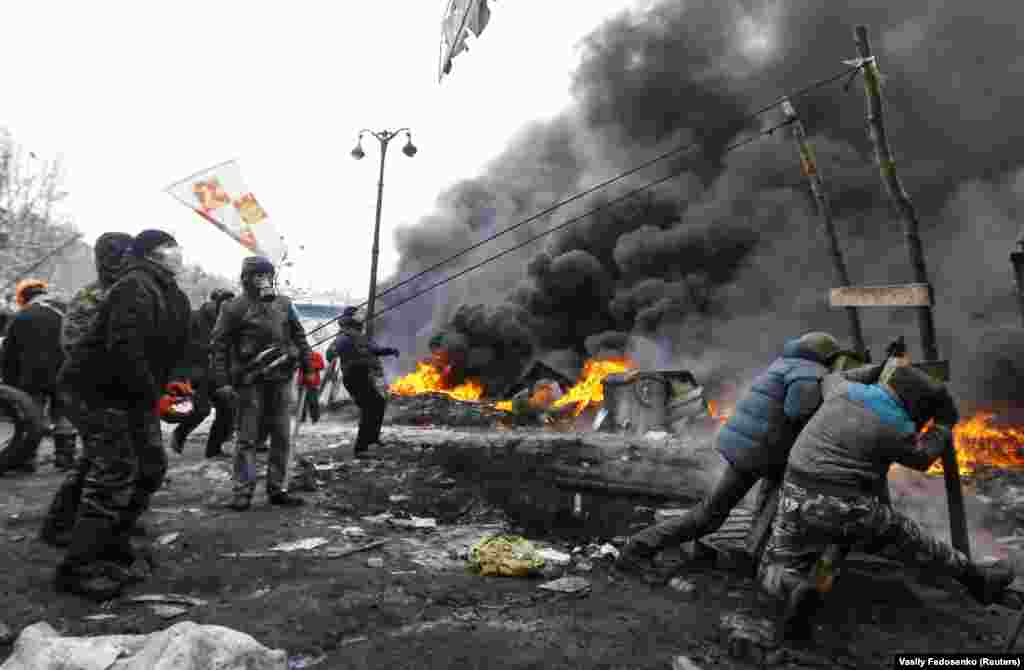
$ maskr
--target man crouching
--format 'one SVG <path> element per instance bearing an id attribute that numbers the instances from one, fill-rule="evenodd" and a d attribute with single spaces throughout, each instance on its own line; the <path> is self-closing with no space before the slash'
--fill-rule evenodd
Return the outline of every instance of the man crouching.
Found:
<path id="1" fill-rule="evenodd" d="M 960 581 L 974 598 L 985 604 L 992 602 L 1014 578 L 1011 572 L 1002 566 L 982 567 L 971 562 L 966 555 L 927 533 L 918 523 L 892 509 L 884 492 L 889 468 L 894 462 L 924 472 L 952 445 L 952 427 L 960 418 L 947 388 L 911 366 L 890 368 L 876 384 L 866 385 L 842 380 L 834 375 L 822 379 L 824 402 L 794 442 L 784 479 L 776 520 L 760 569 L 760 582 L 767 591 L 787 602 L 778 631 L 783 639 L 808 639 L 812 631 L 810 620 L 831 587 L 837 564 L 853 549 L 875 553 L 884 549 L 895 550 L 907 563 L 916 563 Z M 920 431 L 933 419 L 935 423 L 927 432 Z"/>
<path id="2" fill-rule="evenodd" d="M 234 458 L 235 486 L 231 508 L 242 512 L 250 507 L 257 479 L 255 448 L 260 438 L 261 427 L 266 426 L 271 441 L 266 482 L 269 502 L 274 505 L 296 506 L 305 503 L 302 499 L 288 494 L 286 477 L 291 453 L 289 411 L 292 380 L 299 365 L 303 371 L 303 383 L 308 386 L 316 382 L 311 366 L 311 351 L 303 328 L 289 298 L 277 294 L 274 287 L 275 268 L 269 259 L 257 256 L 243 260 L 241 276 L 243 294 L 223 305 L 211 335 L 211 365 L 215 392 L 223 402 L 238 404 L 238 428 Z"/>

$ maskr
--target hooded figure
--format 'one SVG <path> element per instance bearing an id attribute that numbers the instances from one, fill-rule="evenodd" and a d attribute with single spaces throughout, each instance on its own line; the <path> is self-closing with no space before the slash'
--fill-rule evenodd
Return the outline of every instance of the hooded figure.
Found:
<path id="1" fill-rule="evenodd" d="M 169 380 L 170 372 L 183 358 L 188 340 L 190 308 L 188 300 L 175 280 L 182 267 L 181 249 L 173 237 L 161 230 L 145 230 L 134 238 L 120 272 L 103 301 L 91 329 L 73 346 L 61 378 L 78 397 L 80 422 L 88 427 L 91 444 L 86 450 L 91 460 L 84 482 L 82 497 L 67 553 L 57 570 L 56 588 L 99 600 L 111 599 L 126 584 L 145 577 L 137 569 L 139 554 L 130 542 L 130 535 L 163 481 L 167 465 L 158 416 L 158 401 Z"/>
<path id="2" fill-rule="evenodd" d="M 16 300 L 21 308 L 16 314 L 9 325 L 4 343 L 3 372 L 4 383 L 19 389 L 31 396 L 42 412 L 49 411 L 49 421 L 53 426 L 55 465 L 59 470 L 67 470 L 73 465 L 76 438 L 74 428 L 66 416 L 66 409 L 57 391 L 57 377 L 64 360 L 64 353 L 61 347 L 61 329 L 64 316 L 64 306 L 48 298 L 46 282 L 34 279 L 20 281 L 16 291 Z M 18 444 L 13 454 L 10 449 L 4 453 L 4 462 L 0 464 L 0 471 L 11 468 L 32 469 L 35 462 L 39 440 L 26 440 Z"/>
<path id="3" fill-rule="evenodd" d="M 257 472 L 255 452 L 263 427 L 267 427 L 271 442 L 266 481 L 268 499 L 272 505 L 300 506 L 305 501 L 287 492 L 287 471 L 291 453 L 291 437 L 289 408 L 291 400 L 291 381 L 298 367 L 302 369 L 304 385 L 311 386 L 314 380 L 310 357 L 311 351 L 297 313 L 289 298 L 277 294 L 274 283 L 276 269 L 268 259 L 257 256 L 244 259 L 241 273 L 242 295 L 224 304 L 211 334 L 211 368 L 212 384 L 219 401 L 230 404 L 238 403 L 238 429 L 234 459 L 235 481 L 232 508 L 239 511 L 249 509 L 255 491 Z"/>
<path id="4" fill-rule="evenodd" d="M 764 589 L 787 603 L 780 626 L 784 638 L 808 638 L 812 630 L 810 622 L 837 575 L 840 561 L 854 548 L 890 556 L 895 552 L 907 562 L 920 565 L 930 574 L 948 575 L 964 584 L 972 596 L 984 604 L 990 604 L 1012 581 L 1013 573 L 1003 566 L 979 566 L 951 546 L 929 535 L 919 524 L 894 510 L 883 492 L 889 468 L 894 462 L 925 472 L 952 444 L 952 428 L 960 419 L 954 402 L 944 385 L 911 366 L 894 367 L 887 381 L 868 385 L 848 381 L 835 374 L 823 379 L 824 403 L 797 438 L 791 452 L 779 500 L 778 515 L 760 567 L 760 581 Z M 921 432 L 931 419 L 936 423 L 929 431 Z"/>
<path id="5" fill-rule="evenodd" d="M 378 356 L 399 355 L 398 349 L 379 346 L 364 334 L 362 321 L 356 318 L 357 308 L 349 306 L 344 310 L 339 321 L 339 333 L 326 352 L 328 362 L 338 357 L 344 386 L 360 410 L 360 423 L 354 447 L 356 458 L 362 458 L 367 454 L 369 447 L 378 443 L 388 397 L 388 393 Z"/>
<path id="6" fill-rule="evenodd" d="M 97 280 L 81 288 L 73 297 L 66 312 L 61 333 L 61 344 L 66 359 L 72 357 L 72 351 L 91 329 L 109 290 L 116 280 L 122 264 L 123 256 L 134 240 L 128 233 L 110 232 L 99 235 L 93 248 Z M 70 540 L 70 536 L 81 497 L 84 480 L 90 461 L 90 445 L 95 443 L 88 425 L 82 424 L 78 416 L 79 399 L 74 392 L 66 388 L 59 388 L 69 415 L 82 437 L 83 451 L 72 472 L 65 478 L 54 497 L 43 523 L 40 537 L 43 541 L 56 546 L 66 546 Z"/>
<path id="7" fill-rule="evenodd" d="M 652 526 L 633 536 L 621 552 L 617 567 L 626 572 L 641 571 L 651 566 L 651 561 L 662 548 L 698 539 L 719 530 L 732 510 L 761 479 L 777 481 L 781 479 L 793 441 L 822 402 L 820 381 L 838 359 L 849 355 L 831 334 L 819 332 L 810 332 L 785 344 L 781 356 L 755 379 L 715 438 L 716 447 L 723 461 L 723 472 L 707 497 L 683 515 Z M 882 365 L 872 365 L 845 372 L 852 379 L 876 380 L 882 369 Z"/>

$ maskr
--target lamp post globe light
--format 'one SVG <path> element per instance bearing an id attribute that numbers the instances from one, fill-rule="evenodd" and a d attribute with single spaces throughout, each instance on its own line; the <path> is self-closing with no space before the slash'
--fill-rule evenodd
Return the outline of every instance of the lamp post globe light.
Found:
<path id="1" fill-rule="evenodd" d="M 377 276 L 377 268 L 379 252 L 379 235 L 381 219 L 383 188 L 384 169 L 387 146 L 394 137 L 404 132 L 406 136 L 406 143 L 402 150 L 407 157 L 414 157 L 418 150 L 411 140 L 411 132 L 407 127 L 392 131 L 384 130 L 376 132 L 364 129 L 359 132 L 356 145 L 351 152 L 351 156 L 358 161 L 364 158 L 366 154 L 362 147 L 362 140 L 365 135 L 369 135 L 377 139 L 380 145 L 380 158 L 378 188 L 371 261 L 371 270 L 365 326 L 366 335 L 371 338 L 373 334 L 373 318 L 375 311 L 375 300 Z"/>

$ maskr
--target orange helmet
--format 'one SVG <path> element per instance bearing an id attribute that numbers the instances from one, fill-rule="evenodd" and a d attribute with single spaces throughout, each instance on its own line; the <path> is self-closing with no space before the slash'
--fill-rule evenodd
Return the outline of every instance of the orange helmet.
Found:
<path id="1" fill-rule="evenodd" d="M 26 305 L 34 296 L 47 292 L 48 286 L 46 282 L 38 279 L 23 279 L 16 285 L 15 296 L 16 304 L 20 307 Z"/>

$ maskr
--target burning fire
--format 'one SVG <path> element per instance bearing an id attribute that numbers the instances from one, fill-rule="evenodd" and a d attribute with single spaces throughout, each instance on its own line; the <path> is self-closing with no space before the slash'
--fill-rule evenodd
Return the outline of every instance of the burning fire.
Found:
<path id="1" fill-rule="evenodd" d="M 995 414 L 988 412 L 978 412 L 968 420 L 962 421 L 954 427 L 954 438 L 958 460 L 958 468 L 961 475 L 971 475 L 979 464 L 1004 468 L 1018 468 L 1024 466 L 1024 429 L 1017 427 L 1001 427 L 990 425 Z M 937 461 L 927 472 L 934 475 L 943 473 L 941 461 Z"/>
<path id="2" fill-rule="evenodd" d="M 731 413 L 721 410 L 717 401 L 711 399 L 707 400 L 708 412 L 711 417 L 718 420 L 722 424 L 726 423 Z"/>
<path id="3" fill-rule="evenodd" d="M 441 393 L 461 401 L 477 401 L 483 396 L 483 386 L 479 381 L 470 379 L 459 385 L 449 388 L 445 378 L 444 370 L 440 368 L 432 361 L 419 361 L 417 365 L 417 369 L 394 382 L 388 387 L 391 392 L 398 395 L 416 395 L 426 393 Z"/>
<path id="4" fill-rule="evenodd" d="M 573 403 L 577 404 L 572 416 L 579 416 L 590 404 L 597 405 L 604 401 L 603 386 L 604 379 L 611 374 L 621 373 L 634 368 L 634 364 L 628 358 L 611 358 L 602 360 L 592 359 L 585 362 L 583 370 L 577 383 L 571 388 L 559 399 L 552 404 L 555 409 Z"/>

